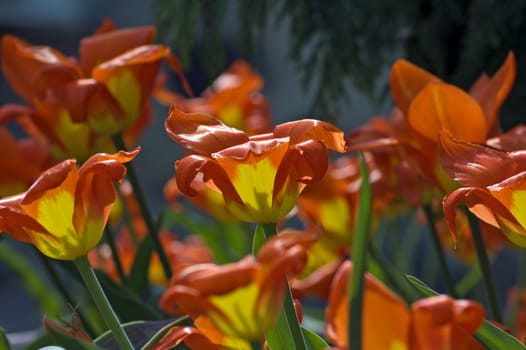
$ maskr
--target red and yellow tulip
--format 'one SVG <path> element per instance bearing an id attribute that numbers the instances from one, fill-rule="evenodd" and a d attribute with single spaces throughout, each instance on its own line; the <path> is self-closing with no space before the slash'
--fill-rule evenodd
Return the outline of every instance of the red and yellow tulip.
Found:
<path id="1" fill-rule="evenodd" d="M 275 322 L 282 308 L 285 295 L 287 277 L 291 278 L 301 272 L 306 262 L 306 244 L 310 244 L 310 239 L 305 239 L 301 232 L 278 235 L 265 242 L 256 256 L 248 256 L 237 262 L 219 266 L 214 264 L 197 264 L 181 268 L 175 272 L 169 288 L 162 296 L 160 302 L 161 309 L 170 314 L 187 314 L 201 322 L 211 322 L 216 328 L 227 336 L 250 341 L 260 340 Z"/>
<path id="2" fill-rule="evenodd" d="M 31 243 L 45 255 L 51 258 L 63 260 L 73 260 L 88 253 L 100 240 L 116 197 L 112 181 L 122 181 L 127 168 L 122 164 L 132 160 L 140 149 L 131 152 L 119 152 L 115 154 L 96 154 L 91 157 L 78 169 L 74 158 L 64 161 L 43 172 L 26 192 L 0 200 L 0 230 L 11 234 L 15 239 Z"/>
<path id="3" fill-rule="evenodd" d="M 301 120 L 278 125 L 272 133 L 248 137 L 243 131 L 228 127 L 217 119 L 205 114 L 185 113 L 172 108 L 166 123 L 167 133 L 176 141 L 197 154 L 190 155 L 176 162 L 175 168 L 178 187 L 186 195 L 195 196 L 206 191 L 204 195 L 217 200 L 221 194 L 224 204 L 233 217 L 242 221 L 262 223 L 274 222 L 288 214 L 295 204 L 298 196 L 306 184 L 318 181 L 323 177 L 328 165 L 328 148 L 342 152 L 346 151 L 343 132 L 328 123 L 315 120 Z M 199 192 L 200 187 L 205 190 Z"/>

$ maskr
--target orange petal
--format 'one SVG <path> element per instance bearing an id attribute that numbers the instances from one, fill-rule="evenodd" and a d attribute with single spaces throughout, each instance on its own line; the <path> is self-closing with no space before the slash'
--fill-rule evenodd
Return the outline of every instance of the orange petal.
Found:
<path id="1" fill-rule="evenodd" d="M 41 46 L 32 46 L 28 43 L 12 35 L 6 35 L 2 37 L 2 70 L 12 89 L 27 101 L 31 101 L 33 96 L 44 96 L 46 92 L 51 88 L 55 88 L 66 81 L 70 81 L 81 76 L 81 72 L 74 62 L 59 52 L 49 47 Z"/>
<path id="2" fill-rule="evenodd" d="M 226 148 L 243 143 L 248 141 L 248 136 L 243 132 L 227 126 L 217 119 L 209 115 L 200 113 L 185 113 L 172 106 L 165 124 L 166 131 L 171 138 L 188 149 L 203 155 L 208 155 Z"/>
<path id="3" fill-rule="evenodd" d="M 326 147 L 342 153 L 346 151 L 346 146 L 342 131 L 331 124 L 323 121 L 312 119 L 304 119 L 285 123 L 276 126 L 273 132 L 274 138 L 290 137 L 290 144 L 297 144 L 310 139 L 319 141 L 324 143 Z"/>
<path id="4" fill-rule="evenodd" d="M 455 86 L 442 83 L 428 83 L 414 99 L 409 108 L 408 115 L 408 122 L 411 127 L 420 134 L 433 141 L 438 142 L 439 132 L 444 129 L 450 132 L 452 136 L 460 140 L 477 143 L 483 143 L 486 139 L 488 130 L 484 114 L 480 106 L 476 101 L 463 91 Z"/>
<path id="5" fill-rule="evenodd" d="M 440 159 L 442 166 L 448 175 L 465 186 L 470 187 L 485 187 L 499 182 L 511 176 L 517 172 L 518 166 L 517 161 L 515 160 L 506 153 L 481 145 L 461 141 L 454 139 L 448 132 L 442 132 L 439 139 L 440 145 Z"/>
<path id="6" fill-rule="evenodd" d="M 438 82 L 440 79 L 423 69 L 406 60 L 397 60 L 392 67 L 390 75 L 390 79 L 391 93 L 396 104 L 401 111 L 405 114 L 407 114 L 410 105 L 419 92 L 430 82 Z"/>
<path id="7" fill-rule="evenodd" d="M 183 193 L 190 196 L 194 196 L 197 194 L 196 190 L 192 187 L 192 183 L 199 173 L 203 173 L 205 182 L 212 179 L 217 187 L 221 190 L 225 198 L 242 204 L 242 200 L 227 175 L 224 169 L 216 162 L 212 159 L 197 155 L 191 155 L 177 161 L 175 167 L 177 185 Z"/>
<path id="8" fill-rule="evenodd" d="M 82 67 L 87 76 L 91 76 L 91 70 L 97 65 L 138 46 L 152 44 L 155 37 L 155 28 L 152 26 L 145 26 L 143 27 L 129 28 L 111 31 L 105 30 L 94 35 L 84 38 L 80 41 L 79 52 L 79 56 Z"/>
<path id="9" fill-rule="evenodd" d="M 516 76 L 516 62 L 514 52 L 509 52 L 505 61 L 491 79 L 479 79 L 471 89 L 470 93 L 480 104 L 487 119 L 487 124 L 490 128 L 497 124 L 497 118 L 500 107 L 510 92 Z"/>

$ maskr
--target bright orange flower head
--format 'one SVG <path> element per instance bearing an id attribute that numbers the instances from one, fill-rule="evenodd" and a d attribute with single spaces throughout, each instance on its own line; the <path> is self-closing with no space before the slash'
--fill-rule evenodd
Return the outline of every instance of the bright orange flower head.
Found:
<path id="1" fill-rule="evenodd" d="M 316 120 L 301 120 L 278 125 L 272 133 L 249 137 L 244 133 L 236 129 L 228 127 L 218 120 L 207 114 L 185 113 L 172 108 L 166 122 L 166 130 L 173 139 L 197 154 L 188 156 L 175 163 L 177 185 L 184 194 L 191 196 L 198 195 L 199 186 L 212 193 L 220 193 L 229 212 L 238 220 L 257 223 L 275 222 L 286 215 L 293 207 L 299 194 L 308 183 L 319 181 L 324 175 L 328 165 L 327 147 L 342 152 L 346 150 L 342 131 L 327 123 Z"/>
<path id="2" fill-rule="evenodd" d="M 279 234 L 266 242 L 261 248 L 256 257 L 248 256 L 237 262 L 224 265 L 204 264 L 192 265 L 175 272 L 169 288 L 162 296 L 160 302 L 161 309 L 168 313 L 186 314 L 195 319 L 206 319 L 211 321 L 216 328 L 226 335 L 250 341 L 261 339 L 275 322 L 282 308 L 286 289 L 286 278 L 296 275 L 301 272 L 306 262 L 305 242 L 300 236 L 292 240 L 289 234 L 281 238 Z"/>
<path id="3" fill-rule="evenodd" d="M 439 134 L 443 130 L 460 140 L 477 143 L 483 143 L 490 137 L 494 136 L 499 132 L 498 113 L 501 105 L 510 91 L 515 77 L 515 61 L 514 54 L 510 53 L 504 63 L 491 78 L 483 74 L 475 83 L 469 93 L 453 85 L 448 84 L 422 69 L 404 60 L 396 61 L 391 70 L 391 91 L 397 106 L 401 111 L 408 126 L 408 133 L 406 139 L 402 140 L 412 151 L 415 160 L 425 177 L 442 192 L 450 192 L 459 185 L 452 181 L 444 172 L 440 165 L 438 158 L 438 144 Z"/>
<path id="4" fill-rule="evenodd" d="M 26 192 L 0 200 L 0 231 L 8 232 L 16 239 L 34 244 L 41 252 L 51 258 L 63 260 L 73 260 L 88 253 L 99 241 L 116 197 L 112 181 L 121 181 L 127 171 L 123 163 L 131 161 L 139 151 L 137 148 L 134 152 L 121 152 L 114 154 L 96 154 L 91 157 L 78 169 L 74 159 L 64 161 L 45 171 Z"/>
<path id="5" fill-rule="evenodd" d="M 456 236 L 457 229 L 455 224 L 456 206 L 462 202 L 466 203 L 470 211 L 474 213 L 479 219 L 495 227 L 500 228 L 511 242 L 522 247 L 526 247 L 525 195 L 526 191 L 526 155 L 525 151 L 505 152 L 500 151 L 484 146 L 462 142 L 455 140 L 445 133 L 441 139 L 441 158 L 444 168 L 450 176 L 466 186 L 458 189 L 447 195 L 443 202 L 445 218 L 451 232 Z"/>
<path id="6" fill-rule="evenodd" d="M 173 104 L 179 109 L 188 113 L 204 113 L 212 115 L 227 125 L 244 131 L 250 135 L 270 132 L 272 124 L 268 99 L 260 92 L 263 86 L 263 78 L 245 61 L 237 60 L 224 72 L 197 98 L 186 98 L 163 90 L 155 94 L 163 103 Z"/>
<path id="7" fill-rule="evenodd" d="M 370 274 L 365 274 L 365 284 L 362 328 L 363 350 L 385 349 L 400 350 L 465 350 L 484 349 L 474 339 L 472 335 L 484 320 L 484 309 L 480 304 L 467 300 L 454 300 L 446 295 L 442 295 L 421 299 L 412 304 L 409 310 L 404 302 Z M 352 272 L 352 264 L 347 260 L 337 272 L 332 283 L 328 307 L 326 311 L 326 325 L 325 329 L 327 338 L 336 345 L 338 349 L 347 349 L 349 344 L 348 333 L 349 311 L 348 288 L 348 281 Z"/>
<path id="8" fill-rule="evenodd" d="M 150 115 L 149 99 L 160 64 L 170 56 L 169 48 L 153 44 L 155 32 L 152 26 L 145 27 L 116 30 L 107 22 L 96 35 L 82 39 L 80 43 L 78 60 L 66 57 L 58 51 L 46 46 L 34 46 L 12 35 L 5 35 L 2 39 L 2 69 L 12 88 L 32 106 L 33 111 L 29 114 L 36 128 L 54 144 L 57 158 L 74 157 L 82 161 L 95 151 L 106 151 L 108 140 L 104 137 L 125 131 L 135 124 L 143 126 Z M 128 137 L 137 137 L 137 130 L 133 130 Z"/>

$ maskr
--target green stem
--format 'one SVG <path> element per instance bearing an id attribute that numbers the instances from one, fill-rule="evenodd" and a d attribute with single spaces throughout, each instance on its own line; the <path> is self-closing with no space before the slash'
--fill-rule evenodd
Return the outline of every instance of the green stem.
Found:
<path id="1" fill-rule="evenodd" d="M 66 302 L 72 307 L 78 304 L 72 297 L 68 291 L 58 273 L 50 260 L 39 251 L 36 251 L 37 256 L 39 257 L 42 263 L 56 287 L 62 295 Z M 96 333 L 89 323 L 88 324 L 88 319 L 84 313 L 81 308 L 78 308 L 78 312 L 83 325 L 88 335 L 93 338 L 95 337 Z"/>
<path id="2" fill-rule="evenodd" d="M 112 254 L 112 259 L 114 263 L 120 280 L 123 285 L 127 285 L 128 281 L 126 276 L 117 250 L 112 232 L 108 225 L 106 225 L 104 231 L 104 235 L 109 246 Z"/>
<path id="3" fill-rule="evenodd" d="M 292 296 L 288 282 L 285 280 L 286 287 L 284 304 L 277 321 L 267 333 L 266 338 L 269 345 L 272 350 L 291 350 L 295 349 L 300 350 L 306 350 L 307 348 L 306 343 L 295 309 Z M 258 224 L 256 231 L 262 231 L 265 237 L 266 238 L 276 234 L 276 224 Z"/>
<path id="4" fill-rule="evenodd" d="M 117 342 L 122 350 L 134 350 L 133 345 L 124 331 L 103 290 L 95 274 L 88 261 L 86 256 L 82 256 L 73 261 L 75 264 L 83 280 L 106 324 L 111 331 Z"/>
<path id="5" fill-rule="evenodd" d="M 127 168 L 127 177 L 132 187 L 140 211 L 147 228 L 149 236 L 158 255 L 165 275 L 168 280 L 171 278 L 172 274 L 171 266 L 160 240 L 158 234 L 154 221 L 149 208 L 148 208 L 145 197 L 135 172 L 132 162 L 129 162 L 125 164 Z M 125 150 L 126 148 L 121 135 L 115 135 L 113 139 L 116 147 L 119 149 Z"/>
<path id="6" fill-rule="evenodd" d="M 444 250 L 443 250 L 435 224 L 435 216 L 432 210 L 431 205 L 427 204 L 423 206 L 423 207 L 428 224 L 432 242 L 435 251 L 438 258 L 441 269 L 445 279 L 446 284 L 450 294 L 453 298 L 457 298 L 458 296 L 455 289 L 455 285 L 445 257 Z"/>
<path id="7" fill-rule="evenodd" d="M 364 288 L 365 280 L 364 276 L 366 271 L 368 238 L 370 226 L 372 203 L 372 191 L 369 180 L 369 173 L 364 156 L 360 153 L 360 169 L 362 182 L 359 193 L 359 203 L 356 222 L 354 229 L 351 251 L 353 266 L 352 273 L 349 279 L 348 292 L 349 290 L 349 341 L 350 349 L 357 350 L 362 350 L 362 323 L 363 308 Z"/>
<path id="8" fill-rule="evenodd" d="M 492 275 L 490 263 L 480 229 L 478 219 L 465 207 L 465 212 L 468 219 L 471 232 L 475 247 L 479 265 L 481 270 L 484 283 L 492 315 L 492 319 L 502 324 L 502 316 Z"/>

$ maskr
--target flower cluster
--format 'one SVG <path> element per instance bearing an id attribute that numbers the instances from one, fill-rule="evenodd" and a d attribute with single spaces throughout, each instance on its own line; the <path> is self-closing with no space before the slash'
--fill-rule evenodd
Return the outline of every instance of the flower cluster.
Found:
<path id="1" fill-rule="evenodd" d="M 74 303 L 72 322 L 64 325 L 45 317 L 46 344 L 71 344 L 128 349 L 348 349 L 395 350 L 476 349 L 522 343 L 525 339 L 523 282 L 510 291 L 506 320 L 502 317 L 488 258 L 511 246 L 526 247 L 526 146 L 524 125 L 503 133 L 499 125 L 499 110 L 511 89 L 516 74 L 515 57 L 511 52 L 493 75 L 482 74 L 467 92 L 403 59 L 391 66 L 390 87 L 395 106 L 390 117 L 376 117 L 356 129 L 345 131 L 325 121 L 309 117 L 274 125 L 269 101 L 263 94 L 263 77 L 245 61 L 236 61 L 196 98 L 175 56 L 166 45 L 156 44 L 154 27 L 118 29 L 107 20 L 93 35 L 80 40 L 78 57 L 69 57 L 50 47 L 33 45 L 10 34 L 1 39 L 2 74 L 25 103 L 0 105 L 0 144 L 5 153 L 0 159 L 0 235 L 33 245 L 43 255 L 44 263 L 67 302 Z M 165 134 L 183 148 L 184 156 L 174 160 L 174 176 L 163 185 L 167 208 L 158 215 L 150 210 L 132 161 L 140 152 L 139 138 L 151 118 L 152 99 L 170 106 L 165 119 Z M 433 286 L 445 293 L 439 294 L 411 275 L 405 281 L 401 273 L 412 273 L 410 259 L 438 262 L 442 282 Z M 468 285 L 471 272 L 457 284 L 450 269 L 453 263 L 471 268 L 485 286 L 488 299 L 479 299 Z M 418 251 L 419 239 L 428 232 L 412 229 L 426 220 L 434 253 Z M 183 93 L 168 90 L 166 66 L 176 71 Z M 66 288 L 57 267 L 72 275 L 74 287 Z M 16 123 L 26 134 L 16 138 L 10 129 Z M 78 284 L 84 282 L 99 313 Z M 79 273 L 73 272 L 66 261 L 73 261 Z"/>

